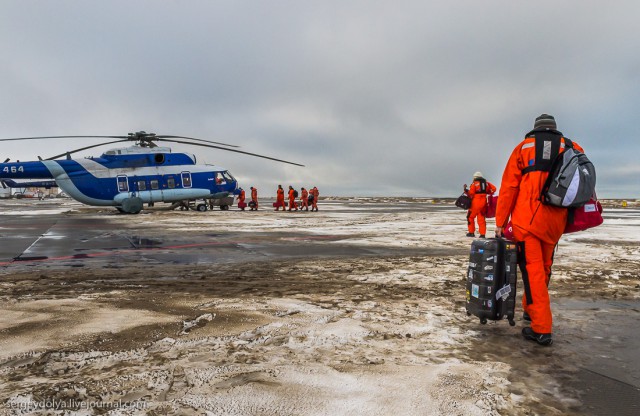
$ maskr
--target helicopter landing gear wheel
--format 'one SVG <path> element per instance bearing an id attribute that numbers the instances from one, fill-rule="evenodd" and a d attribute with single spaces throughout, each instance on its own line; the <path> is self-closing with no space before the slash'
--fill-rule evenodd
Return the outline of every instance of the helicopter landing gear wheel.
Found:
<path id="1" fill-rule="evenodd" d="M 224 211 L 229 210 L 229 205 L 222 205 L 221 204 L 220 209 Z"/>
<path id="2" fill-rule="evenodd" d="M 205 204 L 198 204 L 196 208 L 198 212 L 205 212 L 207 209 L 207 205 Z"/>

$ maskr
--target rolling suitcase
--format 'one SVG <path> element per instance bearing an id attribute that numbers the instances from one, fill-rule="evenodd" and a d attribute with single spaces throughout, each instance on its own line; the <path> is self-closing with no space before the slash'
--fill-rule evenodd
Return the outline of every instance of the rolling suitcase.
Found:
<path id="1" fill-rule="evenodd" d="M 516 244 L 507 240 L 496 238 L 489 239 L 479 239 L 472 242 L 466 281 L 466 307 L 467 315 L 476 315 L 482 324 L 486 324 L 487 320 L 499 320 L 507 318 L 511 326 L 515 325 L 514 316 L 515 312 L 517 255 Z"/>

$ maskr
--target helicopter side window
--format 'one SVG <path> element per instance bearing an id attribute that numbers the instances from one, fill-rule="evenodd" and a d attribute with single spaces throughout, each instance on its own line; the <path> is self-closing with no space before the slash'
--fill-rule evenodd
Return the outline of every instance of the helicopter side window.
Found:
<path id="1" fill-rule="evenodd" d="M 117 176 L 118 191 L 121 192 L 128 192 L 128 184 L 127 177 L 125 176 Z"/>
<path id="2" fill-rule="evenodd" d="M 184 188 L 190 188 L 192 185 L 190 172 L 182 172 L 181 177 L 182 175 L 182 184 Z"/>
<path id="3" fill-rule="evenodd" d="M 150 187 L 152 190 L 156 190 L 159 189 L 159 181 L 157 180 L 151 180 L 150 183 Z"/>
<path id="4" fill-rule="evenodd" d="M 175 188 L 176 184 L 174 177 L 171 176 L 166 179 L 167 186 L 170 190 L 171 189 Z"/>
<path id="5" fill-rule="evenodd" d="M 145 191 L 146 189 L 146 182 L 143 180 L 139 180 L 141 181 L 137 181 L 138 191 Z"/>

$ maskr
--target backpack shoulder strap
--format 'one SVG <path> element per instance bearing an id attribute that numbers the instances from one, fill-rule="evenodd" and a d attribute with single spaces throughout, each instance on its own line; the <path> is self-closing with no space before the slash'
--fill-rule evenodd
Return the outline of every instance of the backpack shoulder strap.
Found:
<path id="1" fill-rule="evenodd" d="M 560 153 L 561 141 L 563 137 L 561 132 L 554 130 L 533 130 L 527 134 L 526 138 L 535 138 L 535 159 L 534 164 L 528 166 L 521 170 L 524 175 L 525 174 L 535 171 L 550 171 L 554 161 Z"/>
<path id="2" fill-rule="evenodd" d="M 564 138 L 565 148 L 574 148 L 573 143 L 569 138 L 563 137 Z"/>

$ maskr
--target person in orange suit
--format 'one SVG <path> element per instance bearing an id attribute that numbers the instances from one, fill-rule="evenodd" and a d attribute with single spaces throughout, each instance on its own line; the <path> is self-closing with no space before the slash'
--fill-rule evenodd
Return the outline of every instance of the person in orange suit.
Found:
<path id="1" fill-rule="evenodd" d="M 258 195 L 257 188 L 253 187 L 250 188 L 251 192 L 251 197 L 250 210 L 258 210 Z"/>
<path id="2" fill-rule="evenodd" d="M 319 196 L 319 192 L 317 188 L 317 187 L 314 186 L 310 191 L 310 192 L 313 196 L 312 204 L 312 208 L 311 211 L 318 211 L 318 207 L 317 205 Z"/>
<path id="3" fill-rule="evenodd" d="M 305 209 L 305 211 L 308 211 L 308 199 L 309 193 L 303 186 L 301 189 L 301 201 L 300 210 Z"/>
<path id="4" fill-rule="evenodd" d="M 496 190 L 495 185 L 485 180 L 481 172 L 475 172 L 473 176 L 473 181 L 468 190 L 465 184 L 464 189 L 467 194 L 472 200 L 471 206 L 467 213 L 468 229 L 467 237 L 475 237 L 475 220 L 477 217 L 480 238 L 485 238 L 486 234 L 486 222 L 485 213 L 487 205 L 487 195 L 492 195 Z"/>
<path id="5" fill-rule="evenodd" d="M 543 114 L 535 119 L 534 128 L 513 150 L 503 173 L 496 213 L 496 237 L 502 236 L 510 217 L 518 250 L 518 260 L 524 284 L 524 292 L 522 304 L 524 310 L 523 319 L 532 321 L 530 327 L 523 328 L 522 333 L 525 339 L 534 341 L 541 345 L 551 345 L 553 341 L 552 336 L 552 316 L 548 288 L 550 281 L 554 250 L 566 226 L 568 210 L 564 208 L 546 205 L 541 202 L 541 191 L 555 157 L 564 151 L 565 139 L 562 133 L 558 131 L 554 117 L 547 114 Z M 573 148 L 583 153 L 582 148 L 573 141 Z"/>
<path id="6" fill-rule="evenodd" d="M 285 212 L 286 208 L 285 210 L 284 190 L 281 185 L 278 185 L 276 201 L 276 207 L 275 211 L 278 211 L 281 206 Z"/>
<path id="7" fill-rule="evenodd" d="M 292 209 L 295 209 L 295 211 L 299 211 L 295 200 L 296 198 L 296 192 L 292 186 L 289 186 L 288 196 L 289 200 L 289 207 L 288 211 L 292 211 Z"/>
<path id="8" fill-rule="evenodd" d="M 241 210 L 245 210 L 246 205 L 245 202 L 245 196 L 246 198 L 245 192 L 243 188 L 239 188 L 240 192 L 238 196 L 238 206 Z"/>

